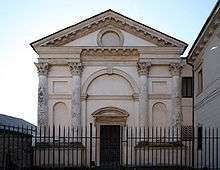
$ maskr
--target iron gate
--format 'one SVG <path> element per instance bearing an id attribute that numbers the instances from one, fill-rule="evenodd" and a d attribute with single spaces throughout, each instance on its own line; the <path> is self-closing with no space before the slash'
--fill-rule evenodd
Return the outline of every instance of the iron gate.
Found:
<path id="1" fill-rule="evenodd" d="M 219 150 L 220 148 L 218 128 L 203 128 L 201 127 L 192 129 L 180 128 L 159 128 L 149 127 L 143 128 L 115 126 L 102 126 L 96 127 L 92 125 L 84 128 L 80 127 L 76 128 L 54 127 L 42 128 L 16 127 L 0 126 L 0 169 L 57 169 L 84 169 L 105 167 L 110 168 L 115 167 L 125 169 L 157 168 L 180 169 L 193 168 L 197 169 L 206 168 L 218 169 L 220 163 Z"/>

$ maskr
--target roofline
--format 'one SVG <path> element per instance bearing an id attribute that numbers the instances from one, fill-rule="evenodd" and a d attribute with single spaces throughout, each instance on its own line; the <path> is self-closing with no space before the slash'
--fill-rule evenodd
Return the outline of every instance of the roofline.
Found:
<path id="1" fill-rule="evenodd" d="M 131 21 L 141 25 L 150 29 L 161 34 L 170 38 L 181 43 L 185 46 L 183 52 L 184 54 L 184 52 L 188 46 L 188 44 L 183 41 L 182 41 L 167 34 L 157 30 L 151 27 L 137 21 L 133 19 L 123 15 L 111 9 L 107 9 L 109 10 L 104 11 L 93 16 L 79 22 L 75 24 L 71 25 L 67 27 L 57 31 L 44 37 L 37 40 L 31 43 L 30 44 L 30 45 L 36 53 L 37 53 L 33 45 L 38 42 L 44 39 L 54 35 L 65 30 L 78 25 L 91 19 L 103 14 L 107 12 L 112 12 Z"/>
<path id="2" fill-rule="evenodd" d="M 37 126 L 21 118 L 12 116 L 10 115 L 8 115 L 0 113 L 0 115 L 4 116 L 15 119 L 24 121 L 24 122 L 33 126 Z"/>
<path id="3" fill-rule="evenodd" d="M 217 11 L 216 11 L 218 8 L 220 4 L 220 0 L 218 0 L 211 12 L 207 19 L 206 20 L 206 21 L 203 26 L 198 35 L 191 48 L 188 53 L 187 58 L 187 62 L 189 62 L 188 60 L 190 59 L 193 53 L 193 52 L 197 45 L 200 39 L 201 37 L 202 39 L 202 34 L 203 34 L 206 28 L 208 28 L 210 23 L 211 23 L 212 19 L 212 18 Z"/>
<path id="4" fill-rule="evenodd" d="M 113 11 L 110 9 L 105 11 L 104 11 L 93 16 L 88 18 L 76 23 L 77 24 L 74 24 L 59 30 L 53 33 L 39 39 L 31 43 L 30 44 L 30 45 L 33 49 L 36 53 L 35 47 L 34 49 L 33 44 L 44 39 L 54 35 L 58 33 L 64 31 L 62 30 L 68 29 L 72 27 L 76 26 L 93 18 L 103 14 L 109 11 Z"/>

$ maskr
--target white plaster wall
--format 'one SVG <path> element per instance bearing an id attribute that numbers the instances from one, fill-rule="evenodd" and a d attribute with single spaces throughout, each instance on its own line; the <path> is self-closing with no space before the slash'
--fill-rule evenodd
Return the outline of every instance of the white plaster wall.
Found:
<path id="1" fill-rule="evenodd" d="M 220 31 L 220 27 L 218 27 L 214 34 L 210 39 L 204 50 L 202 52 L 202 64 L 197 69 L 195 75 L 195 109 L 195 118 L 196 124 L 200 124 L 204 126 L 219 127 L 220 127 L 220 54 L 220 48 L 219 43 L 220 45 L 220 39 L 219 35 Z M 198 94 L 198 79 L 197 74 L 201 67 L 203 70 L 203 89 L 202 93 Z"/>
<path id="2" fill-rule="evenodd" d="M 51 98 L 49 100 L 49 117 L 51 125 L 53 124 L 53 105 L 57 102 L 65 102 L 67 106 L 69 115 L 71 112 L 71 90 L 72 86 L 71 81 L 71 75 L 68 66 L 53 66 L 50 70 L 48 78 L 49 94 L 55 96 L 57 99 Z M 107 95 L 122 95 L 132 96 L 133 90 L 129 83 L 125 79 L 120 76 L 114 75 L 105 75 L 101 76 L 94 81 L 96 83 L 91 83 L 88 89 L 88 95 L 96 95 L 100 96 Z M 128 124 L 134 126 L 138 126 L 137 113 L 138 115 L 138 102 L 133 100 L 132 97 L 129 99 L 125 99 L 121 100 L 117 99 L 113 100 L 105 99 L 99 100 L 95 100 L 88 97 L 86 106 L 87 110 L 86 118 L 89 124 L 94 119 L 91 115 L 93 112 L 102 107 L 113 106 L 118 107 L 125 110 L 129 113 Z M 167 94 L 167 95 L 171 94 L 172 83 L 170 73 L 167 66 L 156 65 L 151 67 L 149 78 L 149 94 L 153 95 L 156 94 Z M 100 70 L 107 68 L 103 62 L 103 66 L 85 66 L 81 78 L 81 85 L 83 86 L 86 81 L 91 75 Z M 112 67 L 125 72 L 136 82 L 139 89 L 139 78 L 136 66 L 114 66 Z M 184 124 L 190 125 L 191 121 L 191 106 L 190 99 L 184 99 L 182 102 L 182 108 L 183 112 Z M 150 122 L 152 122 L 152 108 L 155 103 L 160 102 L 164 103 L 166 105 L 168 116 L 169 118 L 171 111 L 171 99 L 153 99 L 155 98 L 149 100 L 149 108 Z M 64 93 L 54 93 L 53 88 L 53 82 L 56 81 L 67 82 L 68 86 Z M 166 83 L 166 89 L 157 90 L 153 90 L 153 82 L 160 83 Z M 185 71 L 188 74 L 186 75 L 190 75 Z M 81 109 L 84 110 L 84 108 Z"/>
<path id="3" fill-rule="evenodd" d="M 49 110 L 48 108 L 49 112 L 49 125 L 52 126 L 54 126 L 52 125 L 56 122 L 59 122 L 59 125 L 62 126 L 71 126 L 71 120 L 70 122 L 71 118 L 70 120 L 71 116 L 71 100 L 63 99 L 50 99 L 48 102 Z M 59 119 L 59 116 L 58 118 L 54 117 L 53 108 L 56 103 L 59 103 L 57 102 L 61 102 L 65 103 L 65 104 L 67 108 L 66 115 L 62 115 L 66 118 L 66 121 L 61 121 L 65 119 Z M 56 126 L 58 126 L 57 124 Z"/>
<path id="4" fill-rule="evenodd" d="M 161 103 L 165 104 L 167 111 L 167 117 L 162 117 L 166 119 L 160 121 L 167 122 L 163 124 L 167 124 L 168 127 L 169 125 L 169 124 L 171 113 L 171 100 L 161 99 L 153 99 L 149 101 L 149 111 L 148 109 L 149 113 L 150 121 L 150 125 L 153 126 L 153 116 L 154 118 L 153 113 L 153 106 L 157 103 Z M 158 127 L 161 125 L 157 125 Z"/>
<path id="5" fill-rule="evenodd" d="M 128 81 L 124 78 L 118 75 L 113 74 L 111 75 L 105 74 L 93 80 L 89 87 L 87 92 L 88 96 L 87 103 L 87 117 L 88 123 L 94 123 L 92 113 L 101 108 L 106 107 L 117 107 L 121 109 L 126 110 L 129 114 L 129 116 L 127 124 L 132 126 L 136 125 L 136 117 L 134 102 L 132 98 L 133 90 L 131 86 Z M 113 96 L 117 98 L 115 99 L 111 99 L 107 96 Z M 95 96 L 96 98 L 97 96 L 102 99 L 97 99 L 91 98 Z M 122 98 L 125 97 L 124 99 Z"/>
<path id="6" fill-rule="evenodd" d="M 182 98 L 182 107 L 183 121 L 183 125 L 192 125 L 192 98 Z"/>
<path id="7" fill-rule="evenodd" d="M 210 40 L 210 41 L 204 51 L 203 58 L 203 66 L 204 84 L 204 88 L 209 88 L 207 87 L 217 79 L 220 78 L 220 36 L 216 36 L 220 33 L 220 26 L 216 31 L 214 35 Z"/>
<path id="8" fill-rule="evenodd" d="M 133 91 L 131 86 L 130 86 L 129 82 L 122 77 L 118 75 L 114 74 L 110 75 L 106 74 L 96 78 L 90 85 L 87 93 L 89 94 L 87 95 L 130 95 L 128 94 L 132 95 L 132 91 Z"/>
<path id="9" fill-rule="evenodd" d="M 70 126 L 71 124 L 71 91 L 72 87 L 71 80 L 72 80 L 69 68 L 68 66 L 51 66 L 50 69 L 48 76 L 48 95 L 49 93 L 48 106 L 49 124 L 52 126 L 54 123 L 59 122 L 60 125 L 63 126 Z M 55 104 L 59 102 L 62 102 L 66 104 L 67 110 L 65 114 L 66 115 L 55 117 L 54 114 L 53 109 Z M 54 84 L 56 82 L 60 82 L 58 89 L 58 91 L 54 91 Z M 62 118 L 60 117 L 66 117 L 64 118 L 60 119 Z M 61 89 L 64 88 L 66 89 Z"/>
<path id="10" fill-rule="evenodd" d="M 88 98 L 87 106 L 88 110 L 87 115 L 88 124 L 91 123 L 95 123 L 93 116 L 91 114 L 100 108 L 106 107 L 108 106 L 112 106 L 125 110 L 129 113 L 129 116 L 127 121 L 127 125 L 130 126 L 138 126 L 137 122 L 138 117 L 136 112 L 135 114 L 135 105 L 133 101 L 131 99 L 130 101 L 126 100 L 89 100 Z"/>

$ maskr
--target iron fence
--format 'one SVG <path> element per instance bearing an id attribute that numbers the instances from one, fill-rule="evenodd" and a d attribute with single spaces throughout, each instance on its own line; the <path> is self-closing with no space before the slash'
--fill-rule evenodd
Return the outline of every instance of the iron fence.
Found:
<path id="1" fill-rule="evenodd" d="M 219 169 L 220 163 L 219 151 L 220 147 L 218 128 L 213 128 L 197 127 L 193 128 L 189 127 L 174 128 L 150 127 L 135 127 L 103 125 L 97 126 L 91 125 L 88 127 L 38 127 L 34 128 L 24 127 L 18 127 L 0 126 L 0 169 L 6 170 L 21 169 L 70 169 L 113 168 L 130 169 L 134 168 L 139 169 L 146 169 L 150 168 L 161 169 Z"/>

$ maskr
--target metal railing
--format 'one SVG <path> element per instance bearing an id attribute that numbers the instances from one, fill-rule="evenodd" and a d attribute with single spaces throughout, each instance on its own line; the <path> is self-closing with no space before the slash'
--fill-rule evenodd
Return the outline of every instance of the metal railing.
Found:
<path id="1" fill-rule="evenodd" d="M 68 168 L 72 169 L 76 168 L 81 169 L 105 167 L 118 167 L 126 169 L 139 168 L 145 169 L 149 168 L 176 169 L 219 169 L 220 163 L 220 159 L 219 155 L 220 151 L 219 133 L 218 128 L 212 128 L 198 127 L 192 128 L 188 127 L 174 128 L 150 127 L 145 127 L 107 126 L 93 126 L 92 124 L 88 127 L 36 127 L 18 127 L 0 126 L 0 169 L 6 170 L 21 169 L 51 169 L 56 168 L 61 169 Z"/>

